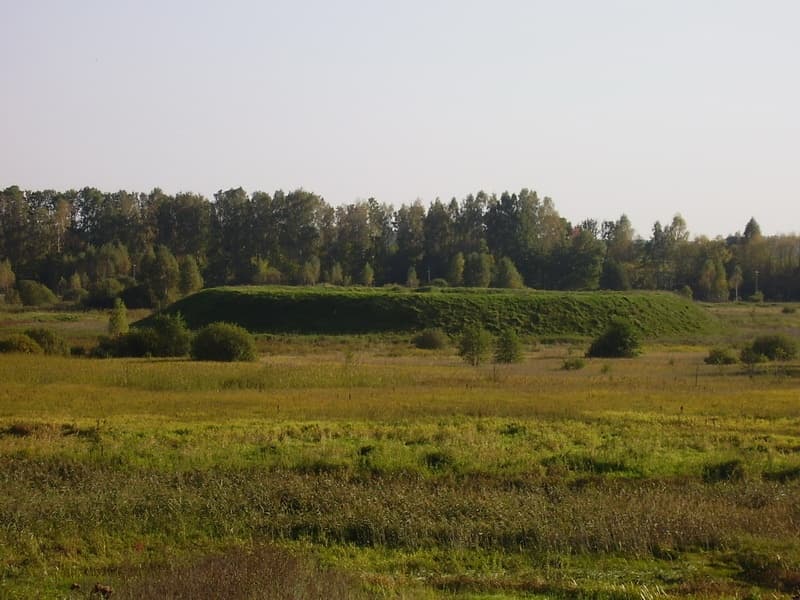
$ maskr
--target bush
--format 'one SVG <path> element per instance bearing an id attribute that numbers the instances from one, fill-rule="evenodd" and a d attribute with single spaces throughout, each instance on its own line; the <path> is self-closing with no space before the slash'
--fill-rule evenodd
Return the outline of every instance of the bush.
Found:
<path id="1" fill-rule="evenodd" d="M 723 462 L 705 465 L 702 472 L 703 480 L 707 483 L 712 483 L 728 481 L 741 481 L 745 475 L 745 470 L 742 461 L 738 459 Z"/>
<path id="2" fill-rule="evenodd" d="M 36 354 L 43 354 L 44 350 L 37 342 L 27 335 L 23 334 L 12 334 L 0 340 L 0 353 L 13 353 Z"/>
<path id="3" fill-rule="evenodd" d="M 435 278 L 430 282 L 430 286 L 433 287 L 448 287 L 449 283 L 446 279 L 442 278 Z"/>
<path id="4" fill-rule="evenodd" d="M 191 334 L 182 317 L 179 313 L 174 315 L 160 314 L 153 317 L 150 326 L 133 329 L 127 333 L 113 337 L 105 337 L 101 338 L 97 348 L 91 354 L 96 357 L 175 357 L 184 356 L 189 353 L 191 342 Z"/>
<path id="5" fill-rule="evenodd" d="M 114 304 L 115 299 L 119 297 L 124 290 L 124 285 L 114 278 L 107 278 L 99 281 L 90 287 L 88 296 L 84 297 L 83 302 L 86 306 L 97 308 L 111 308 Z"/>
<path id="6" fill-rule="evenodd" d="M 191 333 L 187 327 L 185 321 L 180 313 L 173 314 L 158 314 L 152 319 L 150 327 L 155 331 L 158 339 L 157 345 L 152 354 L 154 356 L 173 357 L 182 356 L 189 354 L 191 343 Z"/>
<path id="7" fill-rule="evenodd" d="M 438 328 L 431 328 L 423 331 L 416 335 L 412 340 L 413 345 L 420 349 L 436 350 L 446 348 L 449 342 L 448 337 L 444 331 Z"/>
<path id="8" fill-rule="evenodd" d="M 54 293 L 46 286 L 38 282 L 30 280 L 20 280 L 17 287 L 22 304 L 26 306 L 37 306 L 53 304 L 58 300 Z"/>
<path id="9" fill-rule="evenodd" d="M 563 361 L 562 368 L 564 370 L 579 370 L 585 368 L 585 361 L 578 357 L 570 357 L 572 358 L 567 358 Z"/>
<path id="10" fill-rule="evenodd" d="M 518 334 L 512 329 L 505 329 L 497 339 L 495 346 L 495 363 L 516 363 L 523 360 L 522 344 Z"/>
<path id="11" fill-rule="evenodd" d="M 797 345 L 793 339 L 783 334 L 761 335 L 753 341 L 751 345 L 752 350 L 757 354 L 763 355 L 767 360 L 774 361 L 782 361 L 794 359 L 797 355 Z"/>
<path id="12" fill-rule="evenodd" d="M 740 360 L 752 370 L 755 365 L 759 363 L 766 362 L 767 360 L 766 356 L 755 351 L 751 343 L 743 347 L 740 353 Z"/>
<path id="13" fill-rule="evenodd" d="M 737 358 L 732 350 L 727 348 L 713 348 L 709 350 L 708 356 L 704 358 L 704 363 L 711 365 L 728 365 L 737 363 Z"/>
<path id="14" fill-rule="evenodd" d="M 69 355 L 69 348 L 67 342 L 58 334 L 51 330 L 43 328 L 34 328 L 25 331 L 25 335 L 32 339 L 41 347 L 45 354 L 65 356 Z"/>
<path id="15" fill-rule="evenodd" d="M 610 324 L 604 333 L 593 341 L 587 353 L 587 357 L 624 358 L 635 357 L 639 352 L 640 343 L 633 327 L 629 322 L 621 319 L 614 319 Z"/>
<path id="16" fill-rule="evenodd" d="M 750 296 L 749 295 L 748 301 L 756 303 L 762 303 L 764 300 L 764 296 L 763 292 L 758 291 L 760 292 L 756 292 Z"/>
<path id="17" fill-rule="evenodd" d="M 785 314 L 793 314 L 797 312 L 797 311 L 796 307 L 792 306 L 784 306 L 782 309 L 782 313 Z"/>
<path id="18" fill-rule="evenodd" d="M 467 328 L 463 333 L 460 340 L 458 353 L 465 361 L 476 367 L 490 353 L 492 341 L 491 336 L 485 329 L 478 326 Z"/>
<path id="19" fill-rule="evenodd" d="M 191 345 L 191 355 L 194 360 L 221 361 L 253 361 L 256 357 L 256 350 L 254 338 L 248 331 L 239 326 L 227 323 L 213 323 L 201 329 L 195 337 Z"/>

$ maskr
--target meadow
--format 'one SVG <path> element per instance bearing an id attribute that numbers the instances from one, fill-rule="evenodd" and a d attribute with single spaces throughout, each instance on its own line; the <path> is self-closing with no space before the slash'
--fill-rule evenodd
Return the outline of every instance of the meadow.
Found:
<path id="1" fill-rule="evenodd" d="M 407 334 L 330 336 L 274 334 L 259 335 L 260 360 L 246 364 L 198 363 L 182 359 L 105 359 L 0 355 L 0 598 L 88 598 L 96 581 L 114 587 L 114 598 L 583 598 L 612 599 L 687 598 L 790 598 L 800 591 L 800 403 L 797 362 L 760 365 L 752 372 L 739 365 L 713 366 L 702 362 L 711 345 L 740 344 L 766 330 L 800 334 L 800 316 L 782 307 L 739 304 L 708 307 L 721 326 L 692 335 L 649 337 L 642 355 L 633 359 L 587 359 L 582 369 L 564 370 L 565 360 L 582 356 L 590 340 L 578 338 L 556 344 L 526 337 L 524 360 L 520 364 L 468 366 L 450 348 L 436 351 L 414 349 Z M 3 312 L 3 331 L 20 331 L 33 323 L 55 329 L 82 347 L 105 329 L 104 313 Z"/>

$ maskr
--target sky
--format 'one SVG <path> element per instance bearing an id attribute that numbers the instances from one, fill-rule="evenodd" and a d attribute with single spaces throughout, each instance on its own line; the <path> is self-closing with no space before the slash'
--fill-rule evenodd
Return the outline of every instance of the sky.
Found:
<path id="1" fill-rule="evenodd" d="M 639 234 L 648 238 L 655 220 L 665 223 L 680 212 L 693 235 L 718 236 L 741 231 L 752 216 L 767 234 L 800 232 L 800 2 L 789 0 L 557 0 L 305 0 L 301 1 L 191 0 L 0 0 L 0 186 L 62 190 L 92 186 L 108 191 L 191 191 L 211 197 L 216 190 L 242 186 L 248 191 L 305 188 L 338 205 L 372 197 L 395 205 L 525 188 L 552 198 L 560 214 L 575 223 L 587 218 L 606 220 L 627 214 Z"/>

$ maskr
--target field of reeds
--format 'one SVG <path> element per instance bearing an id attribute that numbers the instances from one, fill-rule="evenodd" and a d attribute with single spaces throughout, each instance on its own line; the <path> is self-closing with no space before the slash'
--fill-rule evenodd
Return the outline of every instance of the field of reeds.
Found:
<path id="1" fill-rule="evenodd" d="M 0 598 L 100 598 L 94 584 L 113 587 L 115 598 L 586 598 L 609 599 L 692 598 L 790 598 L 800 591 L 800 363 L 705 365 L 710 346 L 737 345 L 764 331 L 800 332 L 800 316 L 779 306 L 736 305 L 712 309 L 725 327 L 680 340 L 647 339 L 642 356 L 632 359 L 584 359 L 582 368 L 564 368 L 584 353 L 589 342 L 547 343 L 527 337 L 523 363 L 469 367 L 451 349 L 419 351 L 403 335 L 343 336 L 261 335 L 259 361 L 245 364 L 197 363 L 182 359 L 105 359 L 0 355 Z M 3 330 L 22 330 L 34 322 L 60 332 L 82 346 L 105 327 L 103 313 L 3 313 Z"/>

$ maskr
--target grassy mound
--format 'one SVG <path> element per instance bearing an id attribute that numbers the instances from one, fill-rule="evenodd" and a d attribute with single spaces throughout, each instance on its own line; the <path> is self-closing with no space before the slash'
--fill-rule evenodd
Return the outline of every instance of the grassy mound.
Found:
<path id="1" fill-rule="evenodd" d="M 480 325 L 495 332 L 510 329 L 541 336 L 576 335 L 595 335 L 604 330 L 614 317 L 622 317 L 630 321 L 641 335 L 648 337 L 702 332 L 714 329 L 715 319 L 698 306 L 672 293 L 560 292 L 453 289 L 420 290 L 353 288 L 249 286 L 210 288 L 187 297 L 165 309 L 170 313 L 180 312 L 193 330 L 215 321 L 224 321 L 240 325 L 253 332 L 282 332 L 328 334 L 412 331 L 435 327 L 454 333 L 470 325 Z"/>

